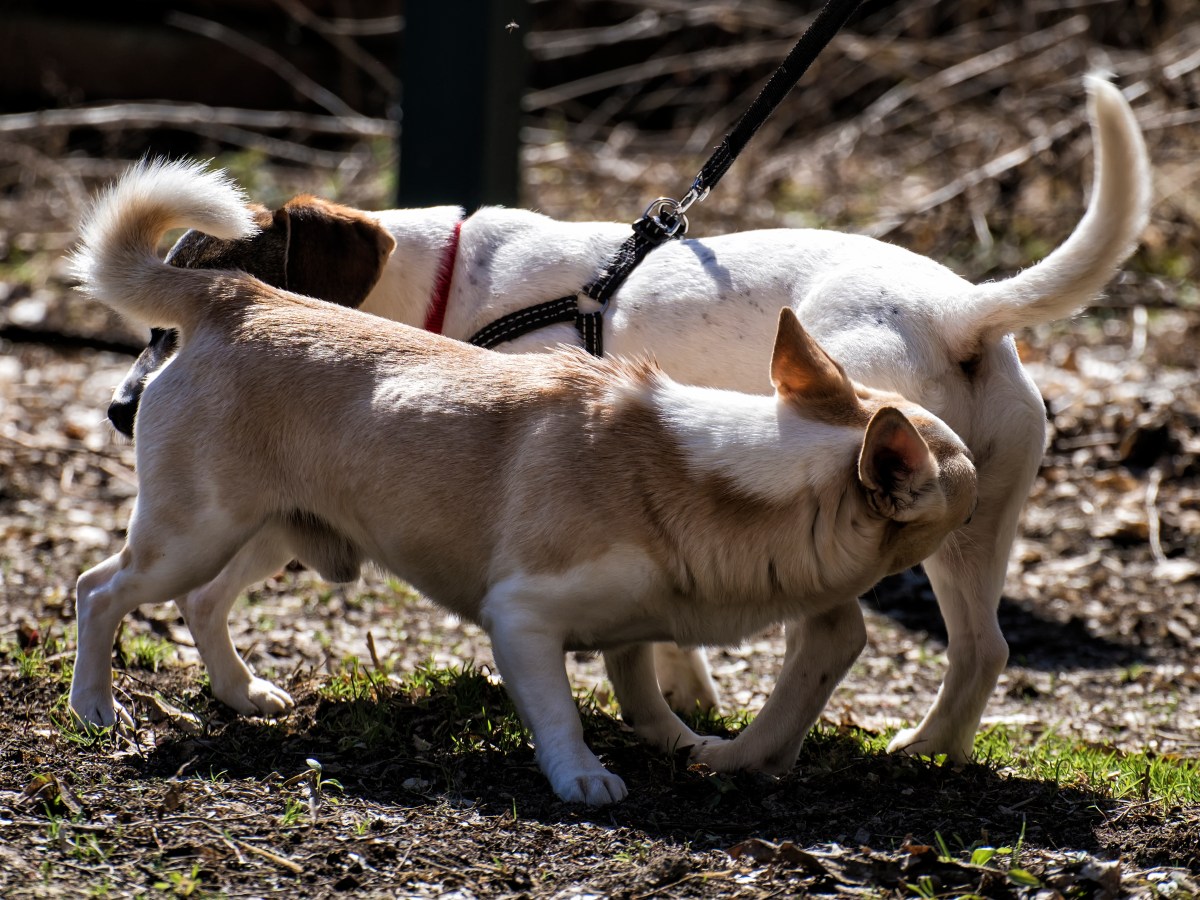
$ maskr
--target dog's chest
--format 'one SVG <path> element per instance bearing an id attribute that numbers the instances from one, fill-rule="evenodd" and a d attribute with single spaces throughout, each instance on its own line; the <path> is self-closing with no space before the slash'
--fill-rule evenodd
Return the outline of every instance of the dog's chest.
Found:
<path id="1" fill-rule="evenodd" d="M 556 574 L 521 574 L 510 581 L 509 587 L 538 609 L 532 611 L 543 621 L 557 623 L 563 632 L 567 650 L 600 650 L 634 642 L 671 640 L 687 645 L 724 646 L 734 644 L 769 627 L 801 615 L 820 613 L 828 604 L 826 598 L 784 587 L 769 561 L 763 560 L 762 572 L 753 577 L 747 569 L 737 583 L 726 580 L 682 587 L 671 571 L 637 547 L 617 548 L 597 559 Z"/>

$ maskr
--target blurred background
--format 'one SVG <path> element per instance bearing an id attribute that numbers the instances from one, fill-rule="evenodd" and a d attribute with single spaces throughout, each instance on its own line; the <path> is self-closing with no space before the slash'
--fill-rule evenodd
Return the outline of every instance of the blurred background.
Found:
<path id="1" fill-rule="evenodd" d="M 304 189 L 362 206 L 505 203 L 535 207 L 561 218 L 634 219 L 651 198 L 684 193 L 692 175 L 792 45 L 818 5 L 814 0 L 455 0 L 180 0 L 168 3 L 7 0 L 0 42 L 0 266 L 69 243 L 81 204 L 94 184 L 143 154 L 210 156 L 232 170 L 255 198 L 270 205 Z M 1152 148 L 1161 198 L 1139 267 L 1167 278 L 1165 300 L 1196 299 L 1185 278 L 1195 264 L 1200 128 L 1200 6 L 1194 0 L 867 0 L 692 220 L 694 235 L 751 227 L 809 225 L 850 229 L 896 240 L 979 278 L 1013 270 L 1051 248 L 1074 223 L 1090 158 L 1081 75 L 1095 69 L 1111 72 L 1133 102 Z"/>

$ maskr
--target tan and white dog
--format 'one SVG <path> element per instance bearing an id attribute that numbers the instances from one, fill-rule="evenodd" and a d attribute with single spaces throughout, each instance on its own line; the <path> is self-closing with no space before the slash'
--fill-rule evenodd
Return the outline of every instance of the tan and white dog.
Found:
<path id="1" fill-rule="evenodd" d="M 602 649 L 621 708 L 642 736 L 665 749 L 703 744 L 669 709 L 654 683 L 650 642 L 669 640 L 695 645 L 738 641 L 772 623 L 791 622 L 794 647 L 766 710 L 736 742 L 783 769 L 866 639 L 857 596 L 883 576 L 924 559 L 975 509 L 976 477 L 967 449 L 946 424 L 900 396 L 855 385 L 784 307 L 769 368 L 774 397 L 679 385 L 649 363 L 596 360 L 577 350 L 525 355 L 498 354 L 272 287 L 241 272 L 172 267 L 154 257 L 156 242 L 171 227 L 190 227 L 230 239 L 254 228 L 242 195 L 220 175 L 186 164 L 150 163 L 136 167 L 97 202 L 74 264 L 85 292 L 145 324 L 179 328 L 182 349 L 144 394 L 136 426 L 139 493 L 124 549 L 79 578 L 78 645 L 70 706 L 85 722 L 110 726 L 123 714 L 112 693 L 111 648 L 119 623 L 134 607 L 192 592 L 232 564 L 269 572 L 295 555 L 331 580 L 353 580 L 368 559 L 404 577 L 431 599 L 488 631 L 502 676 L 535 742 L 540 765 L 561 799 L 601 804 L 623 799 L 626 786 L 587 749 L 563 664 L 567 649 Z"/>
<path id="2" fill-rule="evenodd" d="M 1094 299 L 1134 247 L 1149 214 L 1150 180 L 1145 146 L 1131 111 L 1117 89 L 1094 77 L 1087 81 L 1097 160 L 1088 210 L 1068 240 L 1041 263 L 1008 280 L 973 286 L 934 261 L 865 237 L 814 230 L 769 230 L 669 243 L 650 254 L 615 296 L 605 322 L 605 349 L 620 356 L 648 353 L 677 381 L 763 394 L 771 389 L 762 361 L 770 351 L 779 307 L 788 305 L 856 381 L 914 399 L 943 419 L 971 447 L 980 476 L 981 503 L 977 517 L 924 562 L 947 625 L 949 668 L 935 704 L 920 724 L 897 735 L 890 748 L 968 758 L 975 731 L 1008 653 L 996 614 L 1019 512 L 1036 474 L 1045 441 L 1045 414 L 1038 392 L 1019 363 L 1010 331 L 1069 316 Z M 239 245 L 193 233 L 180 240 L 178 264 L 243 266 L 284 287 L 288 268 L 295 288 L 353 305 L 375 283 L 361 309 L 416 326 L 431 320 L 431 298 L 445 288 L 444 334 L 461 339 L 513 310 L 581 290 L 630 232 L 627 224 L 566 223 L 521 210 L 484 209 L 465 219 L 452 207 L 367 214 L 300 197 L 288 206 L 299 227 L 277 214 L 274 228 Z M 232 646 L 225 624 L 229 609 L 244 586 L 270 573 L 233 566 L 198 594 L 180 602 L 220 699 L 243 712 L 279 713 L 290 701 L 285 692 L 250 674 Z M 662 688 L 679 710 L 715 704 L 715 692 L 700 653 L 673 651 L 658 660 Z M 555 325 L 501 347 L 506 350 L 541 350 L 578 341 L 571 325 Z M 353 255 L 329 230 L 355 234 Z M 311 273 L 343 273 L 310 288 Z M 136 387 L 155 362 L 135 372 L 127 386 Z M 769 761 L 742 756 L 746 767 L 765 767 Z"/>

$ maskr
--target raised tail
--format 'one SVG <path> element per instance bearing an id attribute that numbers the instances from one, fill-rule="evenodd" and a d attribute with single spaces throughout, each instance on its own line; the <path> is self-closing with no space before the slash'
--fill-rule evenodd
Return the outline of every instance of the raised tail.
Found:
<path id="1" fill-rule="evenodd" d="M 156 254 L 162 236 L 172 228 L 192 228 L 222 239 L 239 239 L 258 232 L 244 194 L 223 172 L 208 170 L 202 162 L 143 161 L 128 169 L 119 180 L 98 196 L 81 226 L 81 245 L 71 258 L 71 270 L 80 283 L 78 289 L 134 320 L 156 327 L 185 326 L 198 314 L 198 305 L 211 295 L 212 272 L 168 266 Z"/>
<path id="2" fill-rule="evenodd" d="M 963 337 L 988 342 L 1016 329 L 1066 318 L 1093 301 L 1135 249 L 1148 220 L 1152 189 L 1148 153 L 1134 114 L 1120 91 L 1101 77 L 1088 75 L 1085 80 L 1089 95 L 1089 114 L 1096 156 L 1092 192 L 1086 212 L 1071 235 L 1045 259 L 1008 280 L 979 285 L 968 298 L 962 327 L 974 333 Z"/>

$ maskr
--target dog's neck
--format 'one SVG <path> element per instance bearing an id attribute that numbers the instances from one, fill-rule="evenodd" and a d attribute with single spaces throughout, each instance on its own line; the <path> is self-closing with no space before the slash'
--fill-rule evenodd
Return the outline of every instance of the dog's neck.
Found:
<path id="1" fill-rule="evenodd" d="M 864 567 L 863 560 L 878 557 L 886 538 L 886 523 L 868 510 L 855 476 L 864 430 L 804 417 L 777 397 L 748 395 L 653 381 L 642 399 L 653 411 L 679 452 L 679 462 L 692 478 L 711 479 L 711 489 L 699 495 L 693 490 L 676 492 L 669 487 L 669 472 L 662 478 L 650 501 L 666 521 L 680 523 L 673 545 L 680 558 L 679 568 L 700 594 L 743 597 L 746 616 L 767 615 L 772 604 L 792 602 L 798 597 L 842 596 L 864 590 L 884 574 L 882 557 L 877 572 Z"/>
<path id="2" fill-rule="evenodd" d="M 377 220 L 396 239 L 396 247 L 377 284 L 361 306 L 362 310 L 416 327 L 425 327 L 437 292 L 439 280 L 447 255 L 457 238 L 457 229 L 463 218 L 463 210 L 458 207 L 432 207 L 434 208 L 389 210 L 374 214 Z M 447 270 L 445 282 L 448 291 L 450 274 Z"/>
<path id="3" fill-rule="evenodd" d="M 787 502 L 799 494 L 842 478 L 853 466 L 862 442 L 863 429 L 831 424 L 804 417 L 777 396 L 752 395 L 664 382 L 652 399 L 663 421 L 676 437 L 693 470 L 723 478 L 750 497 L 772 503 Z"/>

